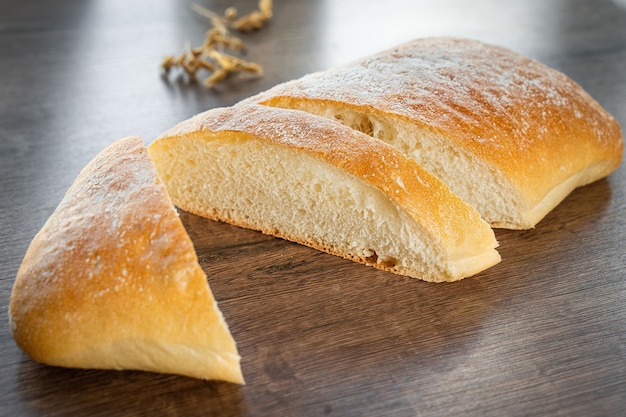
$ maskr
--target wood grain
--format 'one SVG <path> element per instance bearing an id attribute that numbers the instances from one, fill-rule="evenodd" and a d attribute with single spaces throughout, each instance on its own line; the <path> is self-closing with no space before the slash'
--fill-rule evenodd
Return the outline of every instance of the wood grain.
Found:
<path id="1" fill-rule="evenodd" d="M 192 1 L 25 1 L 0 3 L 0 324 L 0 415 L 39 416 L 121 415 L 216 416 L 437 416 L 460 415 L 614 416 L 626 414 L 626 171 L 623 166 L 607 179 L 577 190 L 531 231 L 497 231 L 503 262 L 478 276 L 452 284 L 430 284 L 385 273 L 279 239 L 181 213 L 220 306 L 239 345 L 247 386 L 155 374 L 50 368 L 31 361 L 14 345 L 7 322 L 7 308 L 13 279 L 29 243 L 81 169 L 102 148 L 120 137 L 138 133 L 148 142 L 181 120 L 208 108 L 226 106 L 284 80 L 342 63 L 419 36 L 443 35 L 466 36 L 510 47 L 564 71 L 581 84 L 626 126 L 626 7 L 623 0 L 526 1 L 507 4 L 493 0 L 472 1 L 374 2 L 275 1 L 275 16 L 267 28 L 243 37 L 249 47 L 246 57 L 265 66 L 263 78 L 232 79 L 212 90 L 159 74 L 158 65 L 163 55 L 180 52 L 187 41 L 200 43 L 208 23 L 191 11 Z M 206 1 L 200 4 L 218 11 L 234 4 L 243 12 L 252 9 L 256 1 Z"/>

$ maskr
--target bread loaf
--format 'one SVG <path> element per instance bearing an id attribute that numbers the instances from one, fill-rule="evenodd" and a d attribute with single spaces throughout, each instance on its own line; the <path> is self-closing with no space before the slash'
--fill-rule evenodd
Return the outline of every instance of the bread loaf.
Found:
<path id="1" fill-rule="evenodd" d="M 313 74 L 280 85 L 247 100 L 270 106 L 302 110 L 336 120 L 392 144 L 449 185 L 452 190 L 477 209 L 492 226 L 516 229 L 532 228 L 575 188 L 607 176 L 620 164 L 623 150 L 623 137 L 618 123 L 578 85 L 565 75 L 538 62 L 504 48 L 466 39 L 429 38 L 414 41 L 344 66 Z"/>
<path id="2" fill-rule="evenodd" d="M 10 301 L 11 330 L 18 345 L 35 360 L 48 364 L 65 367 L 142 370 L 177 374 L 206 379 L 219 379 L 243 384 L 236 345 L 207 284 L 206 277 L 199 265 L 193 246 L 147 154 L 142 139 L 130 137 L 119 141 L 106 148 L 85 167 L 50 218 L 33 240 L 18 271 Z"/>
<path id="3" fill-rule="evenodd" d="M 303 112 L 255 105 L 242 104 L 234 107 L 214 109 L 191 118 L 165 133 L 148 147 L 148 151 L 175 204 L 182 209 L 195 214 L 264 232 L 385 270 L 430 281 L 454 281 L 477 273 L 499 262 L 500 258 L 496 250 L 497 243 L 493 232 L 476 211 L 451 192 L 445 185 L 390 145 L 338 123 Z"/>

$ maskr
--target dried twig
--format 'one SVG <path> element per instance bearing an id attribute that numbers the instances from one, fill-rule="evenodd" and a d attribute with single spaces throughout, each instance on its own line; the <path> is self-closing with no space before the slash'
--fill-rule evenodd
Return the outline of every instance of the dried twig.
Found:
<path id="1" fill-rule="evenodd" d="M 265 23 L 268 20 L 272 17 L 272 0 L 259 0 L 259 11 L 255 11 L 239 19 L 232 21 L 231 26 L 233 28 L 240 31 L 247 32 L 261 28 Z M 233 20 L 236 15 L 236 10 L 233 17 Z"/>
<path id="2" fill-rule="evenodd" d="M 244 51 L 245 45 L 241 39 L 232 35 L 228 29 L 232 29 L 242 32 L 247 32 L 261 28 L 272 16 L 272 0 L 259 0 L 258 5 L 259 9 L 237 19 L 238 12 L 233 6 L 224 11 L 224 16 L 220 16 L 212 11 L 195 4 L 193 6 L 193 10 L 209 19 L 213 27 L 206 32 L 204 41 L 201 46 L 193 48 L 185 48 L 185 52 L 177 56 L 166 56 L 160 65 L 167 74 L 173 68 L 181 68 L 187 75 L 190 81 L 197 81 L 197 73 L 201 70 L 209 71 L 210 75 L 204 79 L 203 84 L 208 87 L 212 87 L 234 73 L 246 72 L 258 75 L 262 73 L 262 67 L 256 63 L 246 61 L 231 54 L 224 52 L 226 49 L 236 51 Z"/>

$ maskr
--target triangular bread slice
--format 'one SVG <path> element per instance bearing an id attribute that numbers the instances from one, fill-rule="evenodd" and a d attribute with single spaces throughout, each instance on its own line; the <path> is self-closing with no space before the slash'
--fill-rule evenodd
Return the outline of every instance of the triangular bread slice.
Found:
<path id="1" fill-rule="evenodd" d="M 165 133 L 147 148 L 175 204 L 182 209 L 206 217 L 261 231 L 388 271 L 430 281 L 453 281 L 478 273 L 500 261 L 495 236 L 488 224 L 481 219 L 477 211 L 465 203 L 442 183 L 392 146 L 336 122 L 302 112 L 255 105 L 213 109 L 189 119 Z"/>
<path id="2" fill-rule="evenodd" d="M 452 190 L 477 209 L 492 226 L 516 229 L 532 228 L 575 188 L 603 178 L 616 169 L 622 159 L 623 139 L 618 122 L 577 84 L 565 75 L 536 61 L 504 48 L 472 40 L 451 38 L 427 38 L 413 41 L 344 66 L 313 74 L 277 86 L 247 100 L 271 106 L 298 109 L 339 121 L 392 144 L 449 185 Z"/>
<path id="3" fill-rule="evenodd" d="M 81 172 L 57 208 L 31 243 L 16 277 L 10 303 L 11 330 L 18 345 L 32 358 L 43 363 L 64 367 L 141 370 L 177 374 L 204 379 L 215 379 L 243 383 L 236 346 L 208 285 L 192 244 L 150 159 L 141 138 L 129 137 L 118 141 L 103 150 Z"/>

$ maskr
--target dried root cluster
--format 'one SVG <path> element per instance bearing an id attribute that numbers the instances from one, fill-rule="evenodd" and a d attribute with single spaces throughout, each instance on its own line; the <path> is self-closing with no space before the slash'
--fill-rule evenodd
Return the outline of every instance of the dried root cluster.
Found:
<path id="1" fill-rule="evenodd" d="M 230 29 L 242 32 L 247 32 L 259 29 L 272 17 L 272 0 L 259 0 L 258 9 L 246 15 L 239 17 L 236 8 L 230 6 L 221 17 L 212 11 L 198 5 L 192 6 L 195 11 L 209 19 L 213 27 L 206 32 L 204 42 L 199 47 L 189 48 L 177 56 L 166 56 L 161 65 L 165 72 L 169 73 L 172 68 L 181 68 L 191 81 L 197 81 L 197 73 L 202 70 L 211 74 L 202 81 L 206 87 L 212 87 L 225 79 L 230 75 L 236 73 L 248 73 L 258 75 L 262 74 L 262 67 L 256 63 L 247 61 L 224 51 L 228 50 L 241 52 L 246 47 L 241 39 L 231 34 Z"/>

